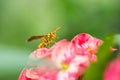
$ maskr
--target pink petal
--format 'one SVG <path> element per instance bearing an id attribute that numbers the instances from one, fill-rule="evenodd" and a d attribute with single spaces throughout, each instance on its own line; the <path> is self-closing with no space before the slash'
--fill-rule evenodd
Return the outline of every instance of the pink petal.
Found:
<path id="1" fill-rule="evenodd" d="M 31 80 L 31 79 L 26 77 L 26 75 L 27 69 L 24 69 L 21 73 L 18 79 L 19 80 Z"/>
<path id="2" fill-rule="evenodd" d="M 79 50 L 87 51 L 93 54 L 95 54 L 98 48 L 102 43 L 102 40 L 96 38 L 91 36 L 91 35 L 84 33 L 80 34 L 79 34 L 72 39 L 71 41 L 75 46 L 76 44 L 76 48 L 81 49 Z M 88 49 L 89 49 L 89 50 L 88 51 Z M 84 52 L 83 51 L 83 53 L 84 53 Z"/>
<path id="3" fill-rule="evenodd" d="M 50 58 L 51 54 L 49 53 L 51 53 L 49 49 L 45 48 L 41 48 L 36 50 L 29 56 L 32 58 L 39 58 L 37 59 L 46 58 Z"/>

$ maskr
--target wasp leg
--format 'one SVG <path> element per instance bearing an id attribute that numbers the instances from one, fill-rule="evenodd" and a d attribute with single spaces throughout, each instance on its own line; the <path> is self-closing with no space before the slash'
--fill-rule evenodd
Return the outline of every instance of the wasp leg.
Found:
<path id="1" fill-rule="evenodd" d="M 50 45 L 53 41 L 52 40 L 48 42 L 48 48 L 52 47 Z"/>

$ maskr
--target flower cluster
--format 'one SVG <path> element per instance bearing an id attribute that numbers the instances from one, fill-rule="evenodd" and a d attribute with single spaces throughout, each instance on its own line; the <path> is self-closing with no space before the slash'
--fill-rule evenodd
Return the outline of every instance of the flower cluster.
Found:
<path id="1" fill-rule="evenodd" d="M 53 63 L 56 68 L 54 68 L 52 69 L 39 66 L 39 65 L 33 68 L 26 68 L 22 71 L 21 75 L 20 75 L 18 80 L 77 80 L 79 76 L 83 75 L 86 69 L 90 64 L 90 62 L 96 62 L 97 59 L 96 54 L 97 51 L 99 46 L 102 44 L 102 40 L 96 38 L 91 36 L 91 35 L 84 33 L 76 35 L 71 41 L 68 41 L 65 39 L 62 40 L 53 45 L 52 47 L 48 49 L 49 48 L 41 48 L 34 51 L 30 56 L 31 57 L 37 59 L 47 59 L 51 61 L 49 62 Z"/>

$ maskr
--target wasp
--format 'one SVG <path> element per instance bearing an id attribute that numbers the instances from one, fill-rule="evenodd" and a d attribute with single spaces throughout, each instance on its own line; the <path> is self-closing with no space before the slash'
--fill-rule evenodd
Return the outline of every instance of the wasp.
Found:
<path id="1" fill-rule="evenodd" d="M 38 48 L 43 48 L 47 46 L 51 46 L 49 45 L 54 42 L 54 41 L 57 37 L 56 31 L 60 29 L 60 27 L 56 27 L 53 31 L 48 33 L 44 35 L 37 36 L 33 36 L 29 38 L 28 37 L 28 42 L 33 41 L 31 40 L 41 39 L 41 42 L 38 46 Z"/>

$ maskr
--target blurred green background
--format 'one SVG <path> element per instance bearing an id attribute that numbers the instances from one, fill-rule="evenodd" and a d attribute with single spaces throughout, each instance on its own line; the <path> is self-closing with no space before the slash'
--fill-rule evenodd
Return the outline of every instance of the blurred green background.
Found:
<path id="1" fill-rule="evenodd" d="M 119 6 L 120 1 L 118 0 L 0 0 L 0 80 L 17 80 L 18 77 L 21 71 L 24 67 L 26 64 L 28 60 L 28 56 L 32 51 L 36 49 L 38 44 L 39 44 L 39 40 L 34 41 L 29 43 L 28 44 L 26 40 L 31 36 L 36 35 L 42 35 L 52 31 L 56 26 L 60 26 L 61 28 L 57 33 L 59 38 L 57 39 L 60 40 L 64 38 L 71 40 L 76 34 L 85 32 L 102 39 L 105 36 L 111 33 L 120 33 L 120 4 Z"/>

